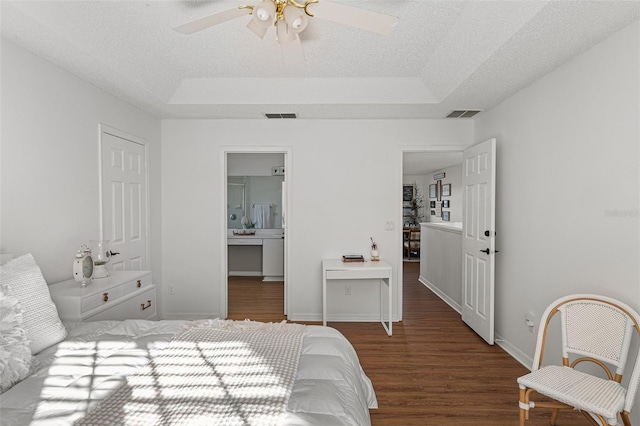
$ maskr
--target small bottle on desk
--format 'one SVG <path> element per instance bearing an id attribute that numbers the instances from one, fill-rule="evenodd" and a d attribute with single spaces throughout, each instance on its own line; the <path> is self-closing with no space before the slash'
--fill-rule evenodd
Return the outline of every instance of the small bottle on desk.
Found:
<path id="1" fill-rule="evenodd" d="M 372 237 L 371 236 L 371 243 L 372 241 L 371 248 L 371 261 L 379 261 L 379 253 L 377 243 L 376 244 Z"/>

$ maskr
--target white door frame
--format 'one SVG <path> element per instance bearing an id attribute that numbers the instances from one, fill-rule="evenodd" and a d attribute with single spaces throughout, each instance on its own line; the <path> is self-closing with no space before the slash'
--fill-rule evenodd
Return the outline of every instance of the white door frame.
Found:
<path id="1" fill-rule="evenodd" d="M 404 171 L 404 153 L 445 153 L 450 152 L 461 153 L 471 145 L 446 145 L 418 146 L 414 145 L 412 146 L 400 146 L 400 156 L 399 154 L 400 168 L 399 181 L 396 186 L 397 190 L 396 202 L 397 210 L 397 216 L 396 238 L 398 250 L 399 267 L 397 269 L 397 277 L 396 281 L 398 288 L 396 295 L 398 302 L 398 319 L 402 322 L 403 314 L 403 235 L 400 231 L 403 225 L 402 190 Z"/>
<path id="2" fill-rule="evenodd" d="M 220 259 L 221 263 L 220 268 L 221 273 L 220 278 L 220 282 L 224 284 L 220 286 L 220 303 L 219 310 L 221 318 L 226 319 L 228 315 L 228 262 L 227 239 L 227 154 L 234 153 L 271 153 L 284 155 L 285 165 L 286 206 L 283 206 L 283 214 L 287 221 L 286 234 L 284 240 L 284 314 L 286 315 L 288 311 L 289 292 L 288 279 L 291 275 L 289 262 L 290 256 L 290 246 L 288 242 L 290 241 L 292 217 L 292 202 L 291 198 L 292 190 L 291 176 L 292 166 L 292 147 L 288 146 L 221 146 L 220 165 L 220 180 L 221 184 L 220 193 L 223 197 L 220 201 L 220 236 L 221 234 Z"/>

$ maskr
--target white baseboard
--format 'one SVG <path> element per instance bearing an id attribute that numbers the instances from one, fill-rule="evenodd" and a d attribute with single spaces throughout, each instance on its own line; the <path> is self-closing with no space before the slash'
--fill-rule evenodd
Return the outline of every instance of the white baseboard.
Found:
<path id="1" fill-rule="evenodd" d="M 432 291 L 453 309 L 458 313 L 461 314 L 461 305 L 456 302 L 443 292 L 436 286 L 432 283 L 422 276 L 420 276 L 418 280 L 420 282 Z"/>
<path id="2" fill-rule="evenodd" d="M 530 370 L 533 363 L 533 359 L 530 355 L 526 354 L 496 333 L 495 336 L 495 343 L 516 360 L 520 363 L 526 368 Z"/>
<path id="3" fill-rule="evenodd" d="M 161 319 L 166 320 L 192 320 L 209 319 L 213 319 L 220 318 L 220 314 L 200 313 L 169 313 L 163 315 Z"/>
<path id="4" fill-rule="evenodd" d="M 263 276 L 262 271 L 229 271 L 228 274 L 230 276 Z"/>
<path id="5" fill-rule="evenodd" d="M 322 320 L 322 315 L 320 314 L 304 313 L 288 313 L 287 317 L 289 321 L 315 322 L 321 322 Z"/>
<path id="6" fill-rule="evenodd" d="M 328 316 L 327 321 L 332 322 L 380 322 L 380 317 L 376 315 L 338 314 Z M 286 316 L 291 321 L 318 321 L 322 321 L 322 314 L 304 313 L 292 313 Z M 394 316 L 391 322 L 399 322 L 398 316 Z"/>

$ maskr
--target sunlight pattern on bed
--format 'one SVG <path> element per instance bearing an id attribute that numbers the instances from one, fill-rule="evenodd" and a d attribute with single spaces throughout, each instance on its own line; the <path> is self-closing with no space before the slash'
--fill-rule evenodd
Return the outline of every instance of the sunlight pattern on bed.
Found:
<path id="1" fill-rule="evenodd" d="M 126 383 L 76 424 L 81 425 L 165 425 L 172 424 L 261 425 L 278 424 L 284 414 L 294 382 L 302 346 L 303 326 L 291 324 L 269 324 L 215 320 L 189 329 L 179 335 L 156 357 L 145 367 L 128 378 Z"/>

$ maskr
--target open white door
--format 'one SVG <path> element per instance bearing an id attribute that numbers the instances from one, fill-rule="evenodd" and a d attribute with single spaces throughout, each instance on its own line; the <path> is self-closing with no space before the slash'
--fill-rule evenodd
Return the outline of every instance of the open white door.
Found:
<path id="1" fill-rule="evenodd" d="M 489 344 L 494 345 L 494 293 L 495 241 L 495 196 L 496 142 L 494 138 L 464 150 L 463 159 L 463 176 L 462 181 L 464 190 L 463 205 L 463 257 L 462 320 Z"/>

